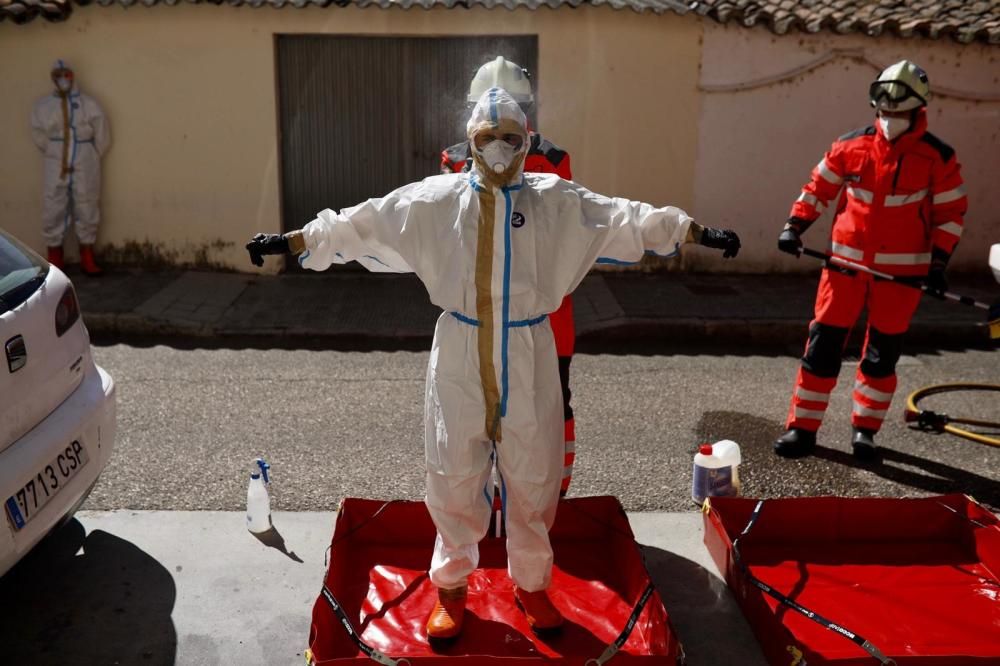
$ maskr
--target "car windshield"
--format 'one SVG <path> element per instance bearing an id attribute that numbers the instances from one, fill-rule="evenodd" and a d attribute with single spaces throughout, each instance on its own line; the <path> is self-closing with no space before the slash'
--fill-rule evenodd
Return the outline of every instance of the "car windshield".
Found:
<path id="1" fill-rule="evenodd" d="M 0 229 L 0 315 L 15 308 L 25 301 L 42 283 L 48 270 L 48 264 L 37 255 L 2 229 Z"/>

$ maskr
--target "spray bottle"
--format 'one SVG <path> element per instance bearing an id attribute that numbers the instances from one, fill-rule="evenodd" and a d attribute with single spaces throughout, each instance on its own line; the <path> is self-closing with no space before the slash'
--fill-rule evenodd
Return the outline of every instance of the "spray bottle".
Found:
<path id="1" fill-rule="evenodd" d="M 271 527 L 270 503 L 268 489 L 270 481 L 268 472 L 270 465 L 265 462 L 263 458 L 256 458 L 254 463 L 250 478 L 247 494 L 247 509 L 246 520 L 248 529 L 252 532 L 259 533 L 268 531 Z"/>

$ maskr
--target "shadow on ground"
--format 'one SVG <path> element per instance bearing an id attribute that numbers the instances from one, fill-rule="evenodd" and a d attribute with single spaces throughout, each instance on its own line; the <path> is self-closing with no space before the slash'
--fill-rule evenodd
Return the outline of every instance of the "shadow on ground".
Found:
<path id="1" fill-rule="evenodd" d="M 641 546 L 646 566 L 659 592 L 671 622 L 685 651 L 688 666 L 708 666 L 722 664 L 740 664 L 744 666 L 763 666 L 767 663 L 760 656 L 760 649 L 754 636 L 741 614 L 725 582 L 700 565 L 674 553 L 650 546 Z M 726 636 L 727 640 L 719 640 L 718 636 Z"/>
<path id="2" fill-rule="evenodd" d="M 160 563 L 129 542 L 99 530 L 86 534 L 82 523 L 72 520 L 45 540 L 0 580 L 0 639 L 4 664 L 144 664 L 152 666 L 172 666 L 176 659 L 177 637 L 171 616 L 177 590 L 172 576 Z"/>
<path id="3" fill-rule="evenodd" d="M 933 494 L 963 493 L 971 496 L 991 510 L 1000 510 L 1000 482 L 956 467 L 889 448 L 880 448 L 881 460 L 872 464 L 859 463 L 852 455 L 842 451 L 818 447 L 816 457 L 843 465 L 863 468 L 883 478 L 898 484 Z"/>

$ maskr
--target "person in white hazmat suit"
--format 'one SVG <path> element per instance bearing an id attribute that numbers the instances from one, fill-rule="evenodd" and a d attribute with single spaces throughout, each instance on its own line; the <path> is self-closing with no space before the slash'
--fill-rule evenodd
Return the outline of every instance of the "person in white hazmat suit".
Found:
<path id="1" fill-rule="evenodd" d="M 563 407 L 555 344 L 547 317 L 601 259 L 636 263 L 648 251 L 670 256 L 687 240 L 725 250 L 725 256 L 735 256 L 740 246 L 736 233 L 700 227 L 683 210 L 602 196 L 552 174 L 521 172 L 527 145 L 526 119 L 515 100 L 502 89 L 492 88 L 481 97 L 466 127 L 475 163 L 471 172 L 436 175 L 340 212 L 325 210 L 301 230 L 282 235 L 258 234 L 246 245 L 254 264 L 263 265 L 263 254 L 295 253 L 304 267 L 317 270 L 353 260 L 376 272 L 415 272 L 427 288 L 431 301 L 444 310 L 437 323 L 427 373 L 425 410 L 426 504 L 438 532 L 429 573 L 439 597 L 426 626 L 429 639 L 451 639 L 461 631 L 468 577 L 479 564 L 478 543 L 488 531 L 492 499 L 491 469 L 494 457 L 501 475 L 506 508 L 508 568 L 517 601 L 536 632 L 558 628 L 563 618 L 547 595 L 554 558 L 548 532 L 555 518 L 563 467 Z"/>
<path id="2" fill-rule="evenodd" d="M 74 72 L 65 61 L 60 59 L 53 64 L 51 75 L 55 88 L 54 92 L 36 101 L 31 116 L 31 133 L 33 142 L 43 154 L 43 190 L 42 229 L 49 263 L 63 269 L 63 239 L 66 231 L 73 222 L 80 246 L 80 266 L 85 274 L 95 276 L 102 274 L 93 252 L 100 221 L 99 205 L 101 181 L 100 160 L 110 146 L 110 133 L 107 119 L 100 105 L 91 97 L 80 92 L 76 85 Z"/>

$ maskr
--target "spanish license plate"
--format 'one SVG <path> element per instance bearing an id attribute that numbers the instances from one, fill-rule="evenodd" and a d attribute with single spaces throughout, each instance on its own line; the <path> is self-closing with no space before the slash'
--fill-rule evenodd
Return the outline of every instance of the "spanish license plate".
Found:
<path id="1" fill-rule="evenodd" d="M 20 530 L 71 480 L 88 461 L 86 450 L 79 441 L 74 441 L 61 452 L 24 484 L 24 486 L 6 500 L 5 506 L 8 517 L 15 530 Z"/>

